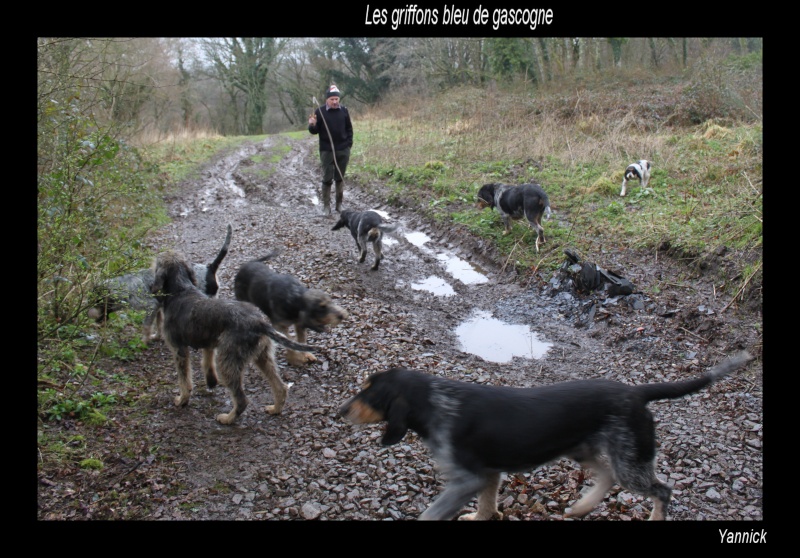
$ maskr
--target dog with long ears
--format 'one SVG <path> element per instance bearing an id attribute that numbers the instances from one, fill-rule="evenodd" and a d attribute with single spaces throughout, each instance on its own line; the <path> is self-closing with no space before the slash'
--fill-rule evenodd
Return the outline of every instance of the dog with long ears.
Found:
<path id="1" fill-rule="evenodd" d="M 405 368 L 395 368 L 371 375 L 358 393 L 339 408 L 339 414 L 355 424 L 387 422 L 381 442 L 385 447 L 400 442 L 408 430 L 416 432 L 429 448 L 437 465 L 447 480 L 446 488 L 419 519 L 449 520 L 477 494 L 478 511 L 459 519 L 503 518 L 496 505 L 501 473 L 530 470 L 561 457 L 568 457 L 595 472 L 595 486 L 574 505 L 567 515 L 579 517 L 591 512 L 615 482 L 652 499 L 654 505 L 650 520 L 666 519 L 672 489 L 657 479 L 655 471 L 656 440 L 653 416 L 646 406 L 649 401 L 679 398 L 697 391 L 723 378 L 751 360 L 748 352 L 742 351 L 697 378 L 678 382 L 631 385 L 601 379 L 579 380 L 532 388 L 496 387 L 452 380 Z"/>
<path id="2" fill-rule="evenodd" d="M 334 303 L 328 294 L 318 289 L 309 289 L 296 278 L 289 274 L 276 273 L 266 263 L 277 255 L 279 251 L 272 251 L 268 255 L 246 263 L 241 266 L 234 279 L 234 293 L 237 300 L 253 303 L 265 313 L 277 330 L 288 337 L 290 325 L 294 328 L 295 338 L 298 343 L 306 343 L 308 329 L 321 333 L 329 326 L 333 327 L 349 317 L 345 310 Z M 290 365 L 299 367 L 317 360 L 310 352 L 301 353 L 287 348 L 287 360 Z"/>
<path id="3" fill-rule="evenodd" d="M 366 257 L 368 244 L 372 244 L 375 259 L 371 269 L 377 270 L 382 259 L 382 240 L 384 233 L 392 233 L 398 229 L 400 223 L 385 223 L 381 215 L 374 211 L 358 211 L 347 209 L 341 212 L 338 222 L 331 229 L 335 231 L 345 227 L 349 229 L 359 251 L 359 263 L 363 263 Z"/>
<path id="4" fill-rule="evenodd" d="M 511 231 L 511 221 L 520 219 L 524 216 L 537 235 L 535 246 L 538 253 L 540 244 L 545 242 L 544 230 L 541 224 L 542 217 L 550 218 L 551 210 L 548 196 L 539 184 L 508 185 L 499 183 L 490 183 L 482 186 L 478 192 L 478 207 L 482 209 L 488 207 L 497 210 L 503 221 L 505 235 Z"/>
<path id="5" fill-rule="evenodd" d="M 651 166 L 651 162 L 643 159 L 629 165 L 626 169 L 623 178 L 620 195 L 622 197 L 626 196 L 627 183 L 631 180 L 638 180 L 640 187 L 647 187 L 650 178 Z"/>
<path id="6" fill-rule="evenodd" d="M 104 282 L 102 286 L 96 288 L 94 293 L 95 303 L 88 311 L 88 316 L 98 322 L 104 322 L 110 313 L 119 311 L 124 308 L 148 311 L 143 324 L 142 341 L 145 345 L 159 337 L 162 328 L 163 318 L 163 310 L 151 293 L 154 280 L 153 268 L 149 268 L 135 272 L 112 278 Z M 215 259 L 209 264 L 192 263 L 197 288 L 208 297 L 215 297 L 219 289 L 217 272 L 229 249 L 233 227 L 228 223 L 225 240 Z"/>
<path id="7" fill-rule="evenodd" d="M 246 409 L 248 402 L 243 386 L 244 373 L 248 363 L 253 362 L 270 384 L 275 403 L 264 408 L 268 414 L 280 414 L 285 403 L 288 387 L 281 379 L 275 359 L 273 341 L 297 351 L 312 351 L 313 347 L 295 342 L 276 331 L 262 311 L 249 302 L 209 298 L 195 286 L 196 280 L 193 268 L 180 253 L 169 251 L 158 255 L 154 263 L 154 282 L 152 291 L 163 310 L 163 337 L 173 353 L 178 376 L 179 395 L 174 400 L 175 405 L 184 406 L 188 403 L 193 387 L 189 348 L 202 350 L 202 365 L 207 387 L 214 388 L 219 381 L 229 390 L 233 404 L 231 412 L 217 415 L 216 420 L 223 424 L 232 424 Z"/>

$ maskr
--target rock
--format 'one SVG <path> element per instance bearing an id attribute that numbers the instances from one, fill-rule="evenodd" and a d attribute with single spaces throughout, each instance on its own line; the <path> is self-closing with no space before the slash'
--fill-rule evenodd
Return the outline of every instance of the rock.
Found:
<path id="1" fill-rule="evenodd" d="M 303 504 L 303 505 L 300 511 L 301 514 L 304 519 L 309 520 L 317 519 L 322 513 L 322 509 L 319 503 L 313 502 Z"/>

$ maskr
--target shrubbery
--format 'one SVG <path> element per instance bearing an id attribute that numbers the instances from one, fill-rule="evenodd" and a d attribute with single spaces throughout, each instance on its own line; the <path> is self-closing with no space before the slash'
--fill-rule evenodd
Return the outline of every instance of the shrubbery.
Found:
<path id="1" fill-rule="evenodd" d="M 39 342 L 43 341 L 60 327 L 80 320 L 87 305 L 92 285 L 107 277 L 126 272 L 145 261 L 148 254 L 142 241 L 146 233 L 165 220 L 157 170 L 141 160 L 137 151 L 123 140 L 113 136 L 110 129 L 102 130 L 72 105 L 62 109 L 53 103 L 47 115 L 58 125 L 50 129 L 49 136 L 39 135 L 40 171 L 38 178 L 38 256 L 37 261 Z"/>

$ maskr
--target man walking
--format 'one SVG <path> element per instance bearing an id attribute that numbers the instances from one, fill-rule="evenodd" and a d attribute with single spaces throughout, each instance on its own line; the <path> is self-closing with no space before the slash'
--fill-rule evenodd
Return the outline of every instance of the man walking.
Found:
<path id="1" fill-rule="evenodd" d="M 322 192 L 323 214 L 327 216 L 331 215 L 330 204 L 330 196 L 332 181 L 336 186 L 336 201 L 335 210 L 340 213 L 343 197 L 343 181 L 350 155 L 350 151 L 353 141 L 353 129 L 349 113 L 346 107 L 340 104 L 340 92 L 336 85 L 332 84 L 327 90 L 325 107 L 318 107 L 310 117 L 308 123 L 308 129 L 310 133 L 319 135 L 319 148 L 322 171 Z"/>

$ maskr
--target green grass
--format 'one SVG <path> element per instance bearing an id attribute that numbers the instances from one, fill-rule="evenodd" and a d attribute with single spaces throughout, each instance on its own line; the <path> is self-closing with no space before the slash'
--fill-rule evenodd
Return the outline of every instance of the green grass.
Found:
<path id="1" fill-rule="evenodd" d="M 147 159 L 158 163 L 160 169 L 167 177 L 169 181 L 175 183 L 188 179 L 197 178 L 200 165 L 218 153 L 238 146 L 247 141 L 255 141 L 257 137 L 239 136 L 232 137 L 213 136 L 197 139 L 192 139 L 169 141 L 154 143 L 142 148 L 142 153 Z"/>
<path id="2" fill-rule="evenodd" d="M 295 132 L 290 134 L 281 134 L 274 137 L 275 141 L 268 151 L 263 151 L 250 157 L 250 158 L 256 165 L 255 169 L 251 167 L 242 167 L 241 172 L 245 174 L 252 174 L 262 181 L 270 177 L 275 171 L 271 168 L 264 166 L 267 163 L 277 165 L 291 150 L 291 145 L 287 142 L 283 138 L 298 136 Z M 256 141 L 264 138 L 250 138 Z"/>
<path id="3" fill-rule="evenodd" d="M 392 107 L 382 107 L 357 125 L 357 141 L 349 172 L 362 183 L 376 179 L 386 181 L 388 202 L 421 211 L 434 220 L 462 225 L 471 232 L 495 242 L 503 255 L 517 261 L 520 269 L 555 270 L 563 261 L 563 248 L 571 247 L 589 256 L 607 248 L 656 250 L 667 243 L 676 251 L 699 256 L 720 246 L 760 253 L 762 241 L 762 211 L 761 178 L 763 136 L 760 123 L 729 123 L 725 125 L 710 121 L 699 126 L 666 128 L 661 131 L 618 130 L 613 119 L 590 118 L 596 133 L 585 134 L 586 119 L 566 120 L 540 115 L 538 121 L 491 111 L 490 101 L 478 91 L 460 103 L 450 103 L 446 95 L 430 100 L 420 118 L 392 116 Z M 511 183 L 539 182 L 548 193 L 555 218 L 545 222 L 548 242 L 538 255 L 533 248 L 536 239 L 525 225 L 515 222 L 513 234 L 504 236 L 498 213 L 473 207 L 480 185 L 496 181 Z M 655 165 L 648 188 L 629 185 L 627 197 L 619 197 L 623 171 L 629 162 L 643 157 L 642 146 Z M 497 105 L 524 105 L 530 101 L 520 95 L 515 102 L 507 100 Z M 465 117 L 472 101 L 475 105 L 474 118 Z M 424 118 L 428 112 L 436 112 L 437 118 Z"/>

